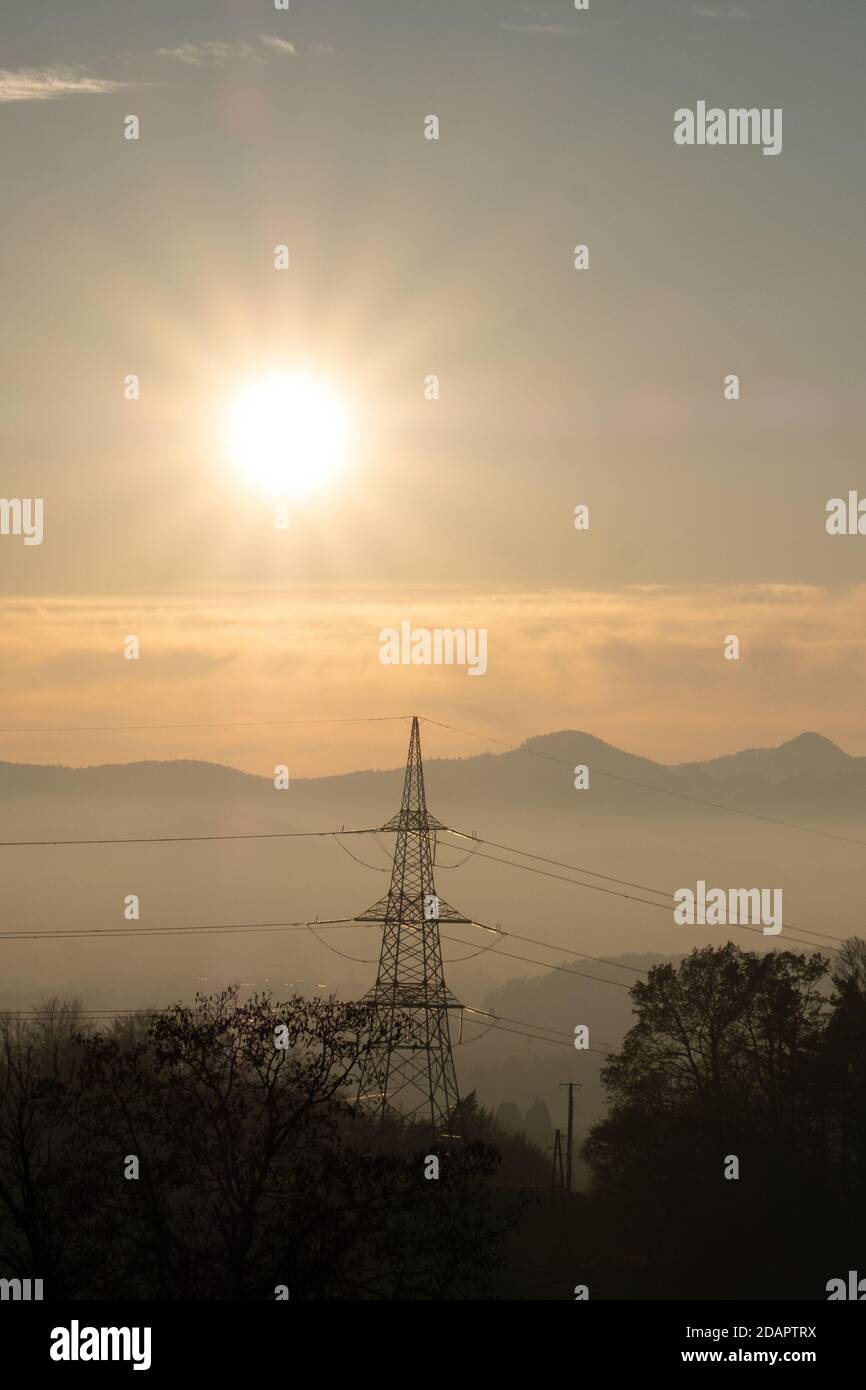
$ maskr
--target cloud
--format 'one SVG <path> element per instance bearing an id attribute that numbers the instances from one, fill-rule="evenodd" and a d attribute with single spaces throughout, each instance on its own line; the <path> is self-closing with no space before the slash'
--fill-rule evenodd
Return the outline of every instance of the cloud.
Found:
<path id="1" fill-rule="evenodd" d="M 582 728 L 614 744 L 668 762 L 690 761 L 749 746 L 769 746 L 814 728 L 853 753 L 864 754 L 861 692 L 866 675 L 866 586 L 743 585 L 652 586 L 605 590 L 485 591 L 467 587 L 361 586 L 350 598 L 338 588 L 307 589 L 291 594 L 172 594 L 0 601 L 0 728 L 150 724 L 392 714 L 413 710 L 514 743 L 529 735 L 560 729 Z M 2 758 L 79 763 L 110 758 L 204 756 L 258 773 L 274 766 L 289 737 L 285 730 L 263 727 L 140 732 L 130 741 L 100 733 L 6 738 Z M 378 633 L 405 620 L 416 626 L 488 628 L 489 671 L 477 681 L 456 667 L 382 666 Z M 390 724 L 296 729 L 290 748 L 303 751 L 309 775 L 394 762 L 394 737 Z M 479 744 L 451 735 L 434 746 L 443 754 L 476 752 Z M 141 663 L 124 660 L 122 640 L 130 632 L 142 636 Z M 724 659 L 726 634 L 741 638 L 741 660 Z M 285 714 L 285 671 L 292 671 L 291 714 Z M 467 701 L 475 701 L 475 722 L 469 722 Z M 249 693 L 240 714 L 237 691 Z"/>
<path id="2" fill-rule="evenodd" d="M 278 37 L 267 35 L 259 35 L 258 37 L 261 44 L 277 52 L 295 56 L 297 52 L 296 46 L 289 41 Z"/>
<path id="3" fill-rule="evenodd" d="M 127 83 L 90 76 L 78 68 L 54 66 L 38 69 L 0 70 L 0 102 L 54 100 L 73 95 L 100 94 L 108 93 L 127 87 Z"/>
<path id="4" fill-rule="evenodd" d="M 156 50 L 157 56 L 166 57 L 191 66 L 200 66 L 212 63 L 219 64 L 235 58 L 248 59 L 255 59 L 257 55 L 254 46 L 244 43 L 232 43 L 217 41 L 207 41 L 196 44 L 190 42 L 174 48 L 164 48 Z"/>
<path id="5" fill-rule="evenodd" d="M 278 54 L 296 56 L 297 48 L 289 41 L 275 36 L 257 35 L 258 45 L 245 42 L 205 41 L 198 43 L 189 42 L 173 48 L 163 48 L 156 50 L 156 55 L 174 60 L 190 66 L 220 65 L 232 60 L 263 62 L 262 48 Z"/>

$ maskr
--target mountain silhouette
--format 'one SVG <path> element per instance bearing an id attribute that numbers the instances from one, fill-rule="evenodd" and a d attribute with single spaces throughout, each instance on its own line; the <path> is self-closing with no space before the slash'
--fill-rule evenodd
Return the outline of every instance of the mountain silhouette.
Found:
<path id="1" fill-rule="evenodd" d="M 704 761 L 666 764 L 622 750 L 582 730 L 564 730 L 526 738 L 517 750 L 451 759 L 425 758 L 429 785 L 446 795 L 521 793 L 554 799 L 569 798 L 573 788 L 566 769 L 584 763 L 601 781 L 623 778 L 678 793 L 719 799 L 732 803 L 730 783 L 739 783 L 748 802 L 769 795 L 774 801 L 781 786 L 798 800 L 808 800 L 810 780 L 817 800 L 824 808 L 836 797 L 841 811 L 866 790 L 866 757 L 851 756 L 822 735 L 807 731 L 775 747 L 746 749 Z M 8 797 L 53 794 L 94 797 L 179 796 L 228 796 L 253 799 L 272 790 L 272 780 L 220 764 L 197 760 L 146 761 L 77 767 L 0 762 L 0 793 Z M 381 803 L 385 820 L 404 772 L 402 766 L 293 780 L 293 788 L 314 800 L 344 797 L 353 806 L 363 799 Z M 560 762 L 566 770 L 563 776 L 552 775 L 550 765 Z"/>

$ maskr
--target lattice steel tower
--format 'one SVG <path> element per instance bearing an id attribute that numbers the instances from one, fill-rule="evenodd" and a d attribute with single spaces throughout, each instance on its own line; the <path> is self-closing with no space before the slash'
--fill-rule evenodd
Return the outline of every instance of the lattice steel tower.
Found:
<path id="1" fill-rule="evenodd" d="M 427 1120 L 438 1135 L 461 1135 L 460 1102 L 451 1045 L 448 1011 L 462 1007 L 445 985 L 439 933 L 439 922 L 467 923 L 471 921 L 438 897 L 434 885 L 431 836 L 444 825 L 427 812 L 418 719 L 413 717 L 401 810 L 380 829 L 397 832 L 389 894 L 354 920 L 385 923 L 377 980 L 364 999 L 372 1008 L 371 1032 L 373 1044 L 361 1071 L 358 1105 L 382 1118 L 389 1112 Z"/>

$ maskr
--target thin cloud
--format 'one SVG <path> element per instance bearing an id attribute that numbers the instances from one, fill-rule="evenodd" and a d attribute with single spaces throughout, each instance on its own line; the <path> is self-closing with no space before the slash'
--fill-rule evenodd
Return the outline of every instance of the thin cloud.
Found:
<path id="1" fill-rule="evenodd" d="M 164 57 L 192 66 L 200 66 L 212 63 L 219 64 L 236 58 L 253 59 L 257 56 L 254 46 L 244 43 L 232 43 L 216 41 L 207 41 L 199 44 L 187 43 L 174 48 L 163 48 L 156 50 L 157 56 Z"/>
<path id="2" fill-rule="evenodd" d="M 822 587 L 802 584 L 647 585 L 603 590 L 440 588 L 397 584 L 361 586 L 349 600 L 339 586 L 311 586 L 293 595 L 258 593 L 254 611 L 243 593 L 129 594 L 0 601 L 0 667 L 8 677 L 0 688 L 0 726 L 55 726 L 231 720 L 238 690 L 254 692 L 251 718 L 272 718 L 284 699 L 284 670 L 293 670 L 293 708 L 325 718 L 346 715 L 345 690 L 351 686 L 357 708 L 373 714 L 413 709 L 517 743 L 527 733 L 574 728 L 574 722 L 621 748 L 635 747 L 662 761 L 681 762 L 719 755 L 719 729 L 728 748 L 775 745 L 783 738 L 816 728 L 853 752 L 865 753 L 861 693 L 866 676 L 866 584 Z M 460 668 L 381 665 L 379 632 L 408 618 L 417 627 L 482 627 L 489 630 L 483 721 L 471 723 L 466 715 L 468 676 Z M 143 731 L 135 736 L 136 757 L 181 758 L 199 755 L 257 772 L 274 765 L 273 730 Z M 363 745 L 330 730 L 303 742 L 312 771 L 333 773 L 354 766 L 390 766 L 394 733 L 385 725 Z M 72 734 L 47 750 L 43 736 L 15 739 L 15 757 L 21 761 L 92 762 L 105 760 L 105 735 Z M 131 691 L 118 650 L 118 634 L 148 631 L 148 655 Z M 737 633 L 743 646 L 739 663 L 724 660 L 724 635 Z M 465 741 L 464 753 L 485 746 Z"/>
<path id="3" fill-rule="evenodd" d="M 298 53 L 294 44 L 287 40 L 275 36 L 265 35 L 258 35 L 260 43 L 274 51 L 294 56 Z"/>
<path id="4" fill-rule="evenodd" d="M 257 35 L 258 44 L 243 42 L 207 41 L 196 43 L 189 42 L 173 48 L 163 48 L 156 50 L 156 55 L 191 66 L 220 65 L 233 60 L 263 62 L 262 48 L 274 53 L 295 57 L 298 49 L 289 41 L 272 35 Z"/>
<path id="5" fill-rule="evenodd" d="M 0 70 L 0 102 L 40 101 L 61 99 L 73 95 L 86 95 L 110 93 L 130 85 L 123 82 L 93 77 L 76 68 L 55 66 L 38 69 Z"/>

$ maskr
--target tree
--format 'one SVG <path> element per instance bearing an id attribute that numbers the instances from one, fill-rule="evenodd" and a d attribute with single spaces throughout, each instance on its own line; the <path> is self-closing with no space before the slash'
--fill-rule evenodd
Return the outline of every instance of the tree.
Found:
<path id="1" fill-rule="evenodd" d="M 524 1125 L 522 1113 L 519 1107 L 514 1102 L 504 1101 L 498 1105 L 495 1115 L 495 1122 L 501 1130 L 516 1134 L 523 1131 Z"/>
<path id="2" fill-rule="evenodd" d="M 627 1035 L 620 1054 L 606 1062 L 601 1077 L 613 1101 L 609 1116 L 592 1129 L 584 1147 L 597 1192 L 615 1198 L 643 1249 L 679 1271 L 685 1294 L 691 1281 L 715 1266 L 723 1285 L 743 1273 L 734 1268 L 736 1242 L 750 1249 L 763 1238 L 764 1275 L 780 1281 L 788 1277 L 791 1244 L 810 1250 L 819 1237 L 820 1203 L 803 1199 L 820 1191 L 824 1160 L 820 1123 L 815 1114 L 815 1070 L 827 1024 L 827 1000 L 819 987 L 827 962 L 818 954 L 745 952 L 730 944 L 694 950 L 680 965 L 658 965 L 631 992 L 638 1021 Z M 796 1234 L 790 1222 L 792 1203 L 799 1209 Z M 740 1176 L 734 1176 L 730 1158 L 736 1158 Z M 691 1250 L 694 1267 L 682 1255 Z"/>
<path id="3" fill-rule="evenodd" d="M 834 988 L 832 999 L 833 1010 L 828 1023 L 820 1062 L 816 1096 L 826 1128 L 825 1136 L 829 1162 L 838 1170 L 841 1189 L 855 1210 L 862 1211 L 866 1206 L 866 942 L 855 937 L 844 942 L 837 952 L 831 977 Z"/>
<path id="4" fill-rule="evenodd" d="M 58 1293 L 63 1289 L 62 1271 L 65 1255 L 61 1215 L 59 1144 L 64 1136 L 59 1118 L 64 1094 L 73 1079 L 82 1053 L 75 1040 L 81 1026 L 81 1007 L 77 1001 L 65 1002 L 53 999 L 44 1002 L 32 1016 L 24 1019 L 8 1014 L 0 1015 L 0 1265 L 14 1276 L 52 1278 Z"/>
<path id="5" fill-rule="evenodd" d="M 528 1139 L 545 1152 L 553 1144 L 554 1131 L 547 1105 L 544 1101 L 536 1098 L 533 1104 L 527 1110 L 524 1121 L 525 1131 Z"/>
<path id="6" fill-rule="evenodd" d="M 349 1103 L 353 1080 L 371 1039 L 369 1011 L 362 1005 L 295 997 L 279 1005 L 260 995 L 241 1005 L 235 988 L 154 1014 L 140 1029 L 81 1034 L 75 1041 L 76 1068 L 47 1096 L 41 1132 L 51 1151 L 52 1228 L 63 1249 L 63 1291 L 74 1297 L 273 1298 L 276 1286 L 287 1285 L 292 1298 L 449 1297 L 482 1289 L 507 1222 L 494 1209 L 488 1184 L 497 1156 L 489 1144 L 456 1142 L 439 1148 L 439 1180 L 425 1179 L 425 1158 L 434 1150 L 421 1128 L 404 1125 L 383 1133 Z M 10 1218 L 23 1234 L 24 1211 L 18 1203 Z M 10 1186 L 8 1167 L 0 1154 L 0 1181 Z M 42 1267 L 21 1271 L 44 1276 Z"/>

